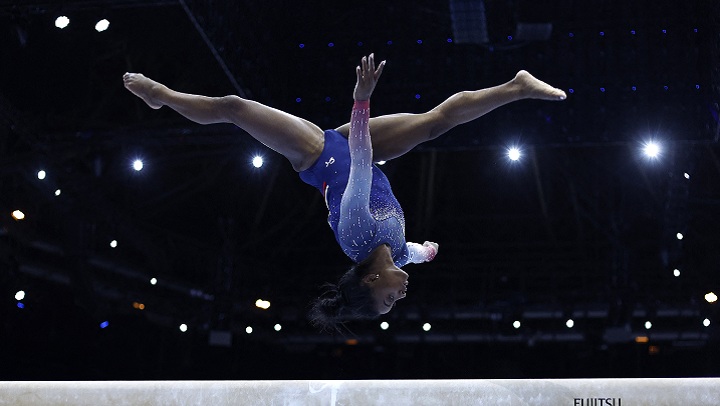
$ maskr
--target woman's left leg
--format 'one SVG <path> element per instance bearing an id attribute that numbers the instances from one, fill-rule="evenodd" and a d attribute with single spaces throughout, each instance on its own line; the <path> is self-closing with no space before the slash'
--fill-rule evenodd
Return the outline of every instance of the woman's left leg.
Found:
<path id="1" fill-rule="evenodd" d="M 567 98 L 564 92 L 537 79 L 525 71 L 519 71 L 513 80 L 495 87 L 473 91 L 464 91 L 455 94 L 430 111 L 422 114 L 396 114 L 370 118 L 370 131 L 373 147 L 373 157 L 374 161 L 388 160 L 401 156 L 420 144 L 438 137 L 456 126 L 476 119 L 499 107 L 512 102 L 524 99 L 561 100 Z M 336 129 L 347 137 L 349 131 L 349 125 L 347 124 Z"/>

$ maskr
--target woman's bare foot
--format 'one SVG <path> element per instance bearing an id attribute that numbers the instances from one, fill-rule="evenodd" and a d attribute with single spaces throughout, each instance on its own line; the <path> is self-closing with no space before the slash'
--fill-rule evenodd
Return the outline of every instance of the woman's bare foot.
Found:
<path id="1" fill-rule="evenodd" d="M 146 77 L 142 74 L 136 73 L 125 73 L 123 76 L 124 86 L 131 92 L 140 98 L 153 109 L 158 109 L 164 105 L 159 101 L 155 97 L 164 85 L 157 82 Z"/>
<path id="2" fill-rule="evenodd" d="M 533 76 L 525 70 L 520 70 L 512 81 L 520 86 L 522 93 L 528 98 L 547 100 L 563 100 L 567 97 L 565 92 L 560 89 L 555 88 L 546 83 L 541 81 Z"/>

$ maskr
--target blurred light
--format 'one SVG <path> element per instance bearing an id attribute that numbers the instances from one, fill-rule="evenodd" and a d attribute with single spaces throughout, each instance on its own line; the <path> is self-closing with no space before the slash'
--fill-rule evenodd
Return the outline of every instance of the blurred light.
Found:
<path id="1" fill-rule="evenodd" d="M 707 318 L 703 320 L 703 324 L 705 327 L 709 327 L 711 323 L 710 319 Z"/>
<path id="2" fill-rule="evenodd" d="M 55 22 L 55 26 L 58 28 L 62 29 L 68 26 L 70 22 L 69 18 L 65 16 L 60 16 L 56 18 Z"/>
<path id="3" fill-rule="evenodd" d="M 253 332 L 253 328 L 251 326 L 247 326 L 245 330 L 245 331 L 247 334 L 251 334 Z"/>
<path id="4" fill-rule="evenodd" d="M 690 179 L 690 175 L 688 173 L 684 173 L 684 177 L 687 179 Z"/>
<path id="5" fill-rule="evenodd" d="M 420 94 L 416 94 L 415 97 L 416 99 L 420 99 L 421 97 L 421 95 Z"/>
<path id="6" fill-rule="evenodd" d="M 254 156 L 252 160 L 252 164 L 255 168 L 259 168 L 263 166 L 263 158 L 260 156 Z"/>
<path id="7" fill-rule="evenodd" d="M 299 97 L 298 97 L 294 100 L 298 103 L 299 103 L 303 100 Z"/>
<path id="8" fill-rule="evenodd" d="M 632 86 L 631 89 L 632 91 L 636 91 L 637 89 L 637 87 L 636 86 Z"/>
<path id="9" fill-rule="evenodd" d="M 660 348 L 659 347 L 655 345 L 651 345 L 650 347 L 649 345 L 648 352 L 651 356 L 652 355 L 658 354 L 660 352 Z"/>
<path id="10" fill-rule="evenodd" d="M 179 330 L 184 333 L 185 332 L 187 332 L 188 328 L 188 326 L 184 323 L 179 326 Z"/>
<path id="11" fill-rule="evenodd" d="M 601 87 L 600 90 L 601 92 L 605 92 L 607 90 L 603 87 Z"/>
<path id="12" fill-rule="evenodd" d="M 145 309 L 145 305 L 141 303 L 137 302 L 133 302 L 133 308 L 140 310 L 144 310 Z"/>
<path id="13" fill-rule="evenodd" d="M 108 327 L 109 325 L 109 321 L 104 321 L 102 322 L 101 322 L 99 326 L 100 326 L 101 329 L 104 329 Z"/>
<path id="14" fill-rule="evenodd" d="M 19 210 L 16 210 L 12 212 L 12 217 L 16 220 L 22 220 L 26 217 L 25 216 L 23 212 Z"/>
<path id="15" fill-rule="evenodd" d="M 44 180 L 46 177 L 46 172 L 44 170 L 40 170 L 39 172 L 38 170 L 37 176 L 39 180 Z"/>
<path id="16" fill-rule="evenodd" d="M 274 329 L 274 330 L 278 332 L 281 331 L 282 327 L 280 324 L 275 324 Z"/>
<path id="17" fill-rule="evenodd" d="M 660 152 L 660 146 L 654 142 L 652 141 L 648 141 L 643 148 L 643 153 L 644 151 L 645 155 L 651 158 L 657 158 Z"/>
<path id="18" fill-rule="evenodd" d="M 304 48 L 305 46 L 305 44 L 301 43 L 299 44 L 299 48 Z"/>
<path id="19" fill-rule="evenodd" d="M 110 247 L 115 248 L 116 248 L 118 244 L 116 240 L 112 240 L 110 243 Z"/>
<path id="20" fill-rule="evenodd" d="M 270 306 L 271 305 L 269 301 L 261 300 L 263 299 L 258 299 L 255 303 L 256 307 L 260 308 L 264 310 L 267 310 Z"/>
<path id="21" fill-rule="evenodd" d="M 383 322 L 380 324 L 380 328 L 383 330 L 387 330 L 389 327 L 389 323 L 385 322 Z"/>
<path id="22" fill-rule="evenodd" d="M 566 325 L 568 328 L 572 328 L 574 325 L 574 321 L 572 319 L 568 319 L 566 323 Z"/>
<path id="23" fill-rule="evenodd" d="M 509 159 L 513 161 L 517 161 L 520 159 L 521 155 L 521 154 L 520 150 L 516 147 L 511 147 L 508 151 L 508 155 Z"/>
<path id="24" fill-rule="evenodd" d="M 384 165 L 387 161 L 378 161 L 377 164 L 380 165 Z"/>
<path id="25" fill-rule="evenodd" d="M 347 344 L 345 345 L 349 345 L 353 346 L 358 344 L 360 342 L 356 339 L 352 338 L 351 339 L 347 339 L 345 343 Z"/>
<path id="26" fill-rule="evenodd" d="M 25 305 L 23 303 L 19 302 L 18 301 L 17 306 L 18 308 L 23 309 L 24 309 Z"/>
<path id="27" fill-rule="evenodd" d="M 151 286 L 152 285 L 156 285 L 158 281 L 157 279 L 153 277 L 153 278 L 150 279 Z"/>
<path id="28" fill-rule="evenodd" d="M 521 322 L 517 320 L 513 322 L 513 326 L 515 329 L 519 329 L 521 326 Z"/>
<path id="29" fill-rule="evenodd" d="M 423 330 L 427 332 L 428 331 L 430 331 L 431 327 L 432 326 L 428 323 L 425 323 L 422 327 Z"/>
<path id="30" fill-rule="evenodd" d="M 106 19 L 101 19 L 96 23 L 95 28 L 97 32 L 102 32 L 108 29 L 110 24 L 108 20 Z"/>
<path id="31" fill-rule="evenodd" d="M 599 34 L 600 36 L 604 36 L 605 34 L 604 30 L 603 32 L 602 30 Z"/>
<path id="32" fill-rule="evenodd" d="M 682 240 L 684 237 L 685 236 L 681 233 L 677 233 L 676 236 L 676 237 L 678 240 Z"/>
<path id="33" fill-rule="evenodd" d="M 422 44 L 424 42 L 420 39 L 419 38 L 416 42 L 419 44 Z"/>
<path id="34" fill-rule="evenodd" d="M 334 43 L 333 42 L 329 42 L 331 43 L 328 43 L 328 47 L 334 47 Z"/>
<path id="35" fill-rule="evenodd" d="M 25 292 L 22 290 L 21 290 L 17 292 L 16 291 L 15 298 L 18 301 L 22 301 L 25 297 Z"/>
<path id="36" fill-rule="evenodd" d="M 716 302 L 718 298 L 716 294 L 712 292 L 709 292 L 704 296 L 706 301 L 709 303 L 714 303 Z M 17 299 L 20 300 L 22 299 Z"/>
<path id="37" fill-rule="evenodd" d="M 674 269 L 673 273 L 675 277 L 679 277 L 681 273 L 679 269 Z"/>
<path id="38" fill-rule="evenodd" d="M 58 188 L 55 192 L 55 196 L 60 196 L 61 192 L 60 188 L 59 190 Z"/>
<path id="39" fill-rule="evenodd" d="M 139 171 L 143 169 L 144 165 L 142 161 L 138 159 L 133 162 L 133 169 L 137 171 Z"/>
<path id="40" fill-rule="evenodd" d="M 574 33 L 571 32 L 567 35 L 571 38 L 575 37 L 574 36 Z"/>
<path id="41" fill-rule="evenodd" d="M 635 338 L 635 342 L 638 343 L 647 343 L 649 342 L 649 338 L 646 336 L 638 336 Z"/>
<path id="42" fill-rule="evenodd" d="M 447 41 L 448 43 L 452 43 L 453 42 L 452 38 L 448 38 Z"/>
<path id="43" fill-rule="evenodd" d="M 645 328 L 649 330 L 650 329 L 652 328 L 652 323 L 650 321 L 646 321 L 645 324 Z"/>

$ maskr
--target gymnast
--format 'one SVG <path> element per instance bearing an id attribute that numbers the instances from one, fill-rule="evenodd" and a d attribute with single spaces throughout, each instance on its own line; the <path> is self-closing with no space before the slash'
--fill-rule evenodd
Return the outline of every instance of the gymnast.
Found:
<path id="1" fill-rule="evenodd" d="M 421 143 L 434 139 L 458 125 L 474 120 L 503 105 L 523 99 L 564 100 L 566 96 L 562 90 L 550 86 L 522 70 L 510 81 L 495 87 L 456 93 L 431 110 L 421 114 L 394 114 L 370 118 L 369 99 L 385 66 L 385 60 L 375 65 L 374 54 L 369 54 L 356 68 L 357 81 L 353 93 L 354 101 L 350 122 L 333 130 L 323 130 L 313 123 L 284 112 L 238 96 L 210 97 L 177 92 L 138 73 L 126 73 L 123 77 L 125 87 L 155 110 L 166 105 L 188 119 L 201 124 L 233 123 L 270 148 L 286 157 L 304 182 L 317 188 L 324 197 L 329 211 L 328 221 L 339 245 L 354 264 L 335 284 L 327 284 L 325 292 L 313 303 L 309 318 L 316 327 L 329 330 L 338 329 L 346 321 L 356 319 L 372 319 L 390 311 L 397 301 L 407 295 L 408 274 L 400 268 L 406 264 L 431 261 L 438 252 L 438 244 L 426 240 L 423 244 L 406 242 L 404 215 L 385 175 L 373 162 L 385 161 L 400 157 Z"/>

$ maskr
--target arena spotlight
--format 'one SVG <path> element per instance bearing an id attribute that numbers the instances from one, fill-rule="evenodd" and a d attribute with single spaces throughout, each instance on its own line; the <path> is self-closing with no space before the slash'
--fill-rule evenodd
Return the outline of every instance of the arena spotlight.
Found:
<path id="1" fill-rule="evenodd" d="M 574 321 L 572 319 L 568 319 L 566 323 L 567 328 L 573 328 L 574 326 Z"/>
<path id="2" fill-rule="evenodd" d="M 673 273 L 675 277 L 679 277 L 681 275 L 681 271 L 678 269 L 674 269 Z"/>
<path id="3" fill-rule="evenodd" d="M 646 321 L 644 327 L 645 325 L 645 328 L 649 330 L 650 329 L 652 328 L 652 323 L 650 321 Z"/>
<path id="4" fill-rule="evenodd" d="M 508 149 L 507 154 L 508 158 L 512 161 L 518 161 L 521 157 L 522 155 L 520 149 L 516 147 L 512 147 Z"/>
<path id="5" fill-rule="evenodd" d="M 380 324 L 380 328 L 383 330 L 387 330 L 389 327 L 389 323 L 384 321 Z"/>
<path id="6" fill-rule="evenodd" d="M 256 307 L 261 308 L 259 309 L 267 310 L 270 306 L 271 305 L 269 301 L 258 299 L 255 303 Z"/>
<path id="7" fill-rule="evenodd" d="M 115 248 L 119 245 L 118 244 L 117 240 L 112 240 L 110 243 L 110 247 Z"/>
<path id="8" fill-rule="evenodd" d="M 278 332 L 281 331 L 282 327 L 280 324 L 275 324 L 274 326 L 274 330 Z"/>
<path id="9" fill-rule="evenodd" d="M 183 323 L 184 324 L 180 324 L 179 329 L 182 333 L 187 332 L 188 328 L 188 326 L 187 325 Z"/>
<path id="10" fill-rule="evenodd" d="M 144 165 L 142 160 L 138 159 L 136 159 L 133 163 L 133 169 L 137 171 L 141 171 L 143 169 Z"/>
<path id="11" fill-rule="evenodd" d="M 16 210 L 12 212 L 12 217 L 16 220 L 21 220 L 25 219 L 25 215 L 22 211 L 18 210 Z"/>
<path id="12" fill-rule="evenodd" d="M 158 281 L 157 279 L 153 277 L 153 278 L 150 279 L 150 284 L 152 285 L 156 285 Z"/>
<path id="13" fill-rule="evenodd" d="M 46 171 L 42 170 L 39 170 L 37 174 L 37 178 L 40 180 L 44 180 L 46 177 Z"/>
<path id="14" fill-rule="evenodd" d="M 109 321 L 104 321 L 99 324 L 99 325 L 101 329 L 104 329 L 108 327 L 109 325 Z"/>
<path id="15" fill-rule="evenodd" d="M 60 29 L 63 29 L 69 25 L 70 21 L 70 19 L 66 16 L 60 16 L 56 18 L 55 22 L 55 26 Z"/>
<path id="16" fill-rule="evenodd" d="M 716 294 L 713 292 L 709 292 L 704 296 L 705 300 L 709 303 L 714 303 L 716 302 L 718 298 Z M 18 300 L 20 300 L 19 298 Z"/>
<path id="17" fill-rule="evenodd" d="M 424 323 L 424 325 L 422 327 L 423 330 L 427 332 L 428 331 L 430 331 L 431 327 L 430 323 Z"/>
<path id="18" fill-rule="evenodd" d="M 247 326 L 245 330 L 245 331 L 247 334 L 251 334 L 253 332 L 253 328 L 251 326 Z"/>
<path id="19" fill-rule="evenodd" d="M 383 165 L 388 161 L 384 161 L 384 160 L 383 161 L 379 161 L 378 160 L 377 165 Z"/>
<path id="20" fill-rule="evenodd" d="M 54 191 L 55 196 L 59 196 L 61 195 L 61 191 L 60 189 L 56 189 L 55 193 Z"/>
<path id="21" fill-rule="evenodd" d="M 707 318 L 703 320 L 703 324 L 705 327 L 709 327 L 711 323 L 710 319 Z"/>
<path id="22" fill-rule="evenodd" d="M 15 298 L 18 301 L 22 301 L 25 297 L 26 296 L 24 291 L 22 290 L 21 290 L 17 292 L 16 291 Z"/>
<path id="23" fill-rule="evenodd" d="M 515 329 L 519 329 L 521 326 L 521 322 L 517 320 L 513 322 L 513 326 Z"/>
<path id="24" fill-rule="evenodd" d="M 98 21 L 95 26 L 95 30 L 98 32 L 102 32 L 108 29 L 110 24 L 108 20 L 106 19 L 102 19 Z"/>
<path id="25" fill-rule="evenodd" d="M 254 156 L 252 160 L 252 164 L 255 168 L 259 168 L 263 166 L 264 161 L 262 157 L 260 156 Z"/>
<path id="26" fill-rule="evenodd" d="M 658 158 L 661 152 L 661 148 L 659 144 L 654 141 L 649 141 L 644 144 L 643 148 L 643 152 L 647 157 L 652 158 Z"/>

